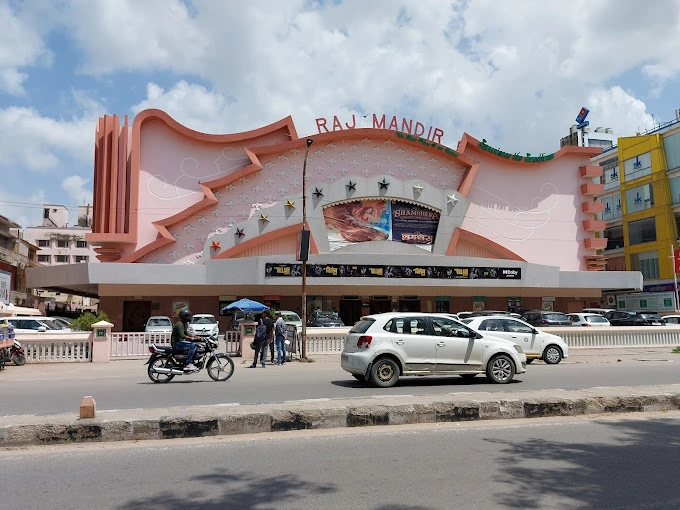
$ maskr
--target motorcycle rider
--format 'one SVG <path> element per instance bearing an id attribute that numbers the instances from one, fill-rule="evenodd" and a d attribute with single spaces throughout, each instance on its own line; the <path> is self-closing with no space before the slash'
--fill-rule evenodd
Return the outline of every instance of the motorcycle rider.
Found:
<path id="1" fill-rule="evenodd" d="M 193 359 L 197 345 L 193 342 L 200 339 L 196 336 L 188 336 L 187 331 L 188 325 L 193 316 L 192 312 L 187 308 L 183 308 L 179 313 L 179 319 L 172 328 L 171 343 L 173 350 L 180 353 L 187 349 L 188 349 L 188 354 L 185 363 L 184 370 L 189 371 L 197 370 L 197 367 L 193 363 Z"/>

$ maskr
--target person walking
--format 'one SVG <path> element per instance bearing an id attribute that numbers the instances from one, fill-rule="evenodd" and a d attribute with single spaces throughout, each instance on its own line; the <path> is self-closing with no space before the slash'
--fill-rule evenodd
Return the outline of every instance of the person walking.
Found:
<path id="1" fill-rule="evenodd" d="M 277 360 L 276 364 L 280 365 L 286 362 L 285 337 L 286 326 L 281 315 L 281 311 L 277 311 L 275 315 L 276 316 L 276 320 L 274 324 L 275 344 L 277 352 Z"/>

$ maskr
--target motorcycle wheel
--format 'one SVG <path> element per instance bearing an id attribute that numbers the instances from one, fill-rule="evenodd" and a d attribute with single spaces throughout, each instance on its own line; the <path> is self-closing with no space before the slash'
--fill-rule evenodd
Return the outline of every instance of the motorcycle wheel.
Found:
<path id="1" fill-rule="evenodd" d="M 26 362 L 26 358 L 25 354 L 21 353 L 17 353 L 19 354 L 14 354 L 12 357 L 12 362 L 17 366 L 21 366 L 25 364 Z"/>
<path id="2" fill-rule="evenodd" d="M 154 360 L 149 364 L 147 372 L 150 379 L 155 383 L 165 383 L 169 382 L 174 378 L 174 374 L 161 374 L 153 371 L 151 367 L 162 368 L 170 368 L 173 366 L 168 363 L 168 359 L 160 357 Z"/>
<path id="3" fill-rule="evenodd" d="M 215 381 L 226 381 L 233 375 L 234 369 L 234 362 L 226 353 L 217 353 L 208 362 L 206 369 L 209 376 Z"/>

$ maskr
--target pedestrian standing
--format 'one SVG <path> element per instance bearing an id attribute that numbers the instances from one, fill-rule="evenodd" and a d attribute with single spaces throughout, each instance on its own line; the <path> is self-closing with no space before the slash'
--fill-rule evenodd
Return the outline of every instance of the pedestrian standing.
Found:
<path id="1" fill-rule="evenodd" d="M 250 368 L 257 368 L 258 355 L 263 369 L 266 367 L 265 363 L 267 347 L 272 341 L 272 334 L 274 327 L 273 322 L 269 317 L 269 311 L 264 311 L 258 323 L 256 330 L 254 341 L 254 360 Z"/>
<path id="2" fill-rule="evenodd" d="M 280 365 L 286 362 L 285 337 L 286 326 L 281 314 L 278 310 L 275 315 L 276 315 L 276 320 L 274 325 L 275 343 L 276 348 L 277 352 L 277 360 L 276 364 Z"/>
<path id="3" fill-rule="evenodd" d="M 262 319 L 267 328 L 267 340 L 269 348 L 271 354 L 270 361 L 273 365 L 274 361 L 274 321 L 271 319 L 269 311 L 264 311 L 263 314 Z M 266 354 L 262 355 L 266 357 Z"/>

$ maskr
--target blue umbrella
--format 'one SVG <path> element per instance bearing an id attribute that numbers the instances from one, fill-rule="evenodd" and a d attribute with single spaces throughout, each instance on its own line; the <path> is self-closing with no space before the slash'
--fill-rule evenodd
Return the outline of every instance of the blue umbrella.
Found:
<path id="1" fill-rule="evenodd" d="M 226 306 L 221 309 L 221 313 L 223 313 L 227 310 L 237 309 L 247 313 L 248 312 L 261 312 L 269 309 L 269 307 L 263 304 L 253 300 L 247 298 L 243 298 Z"/>

